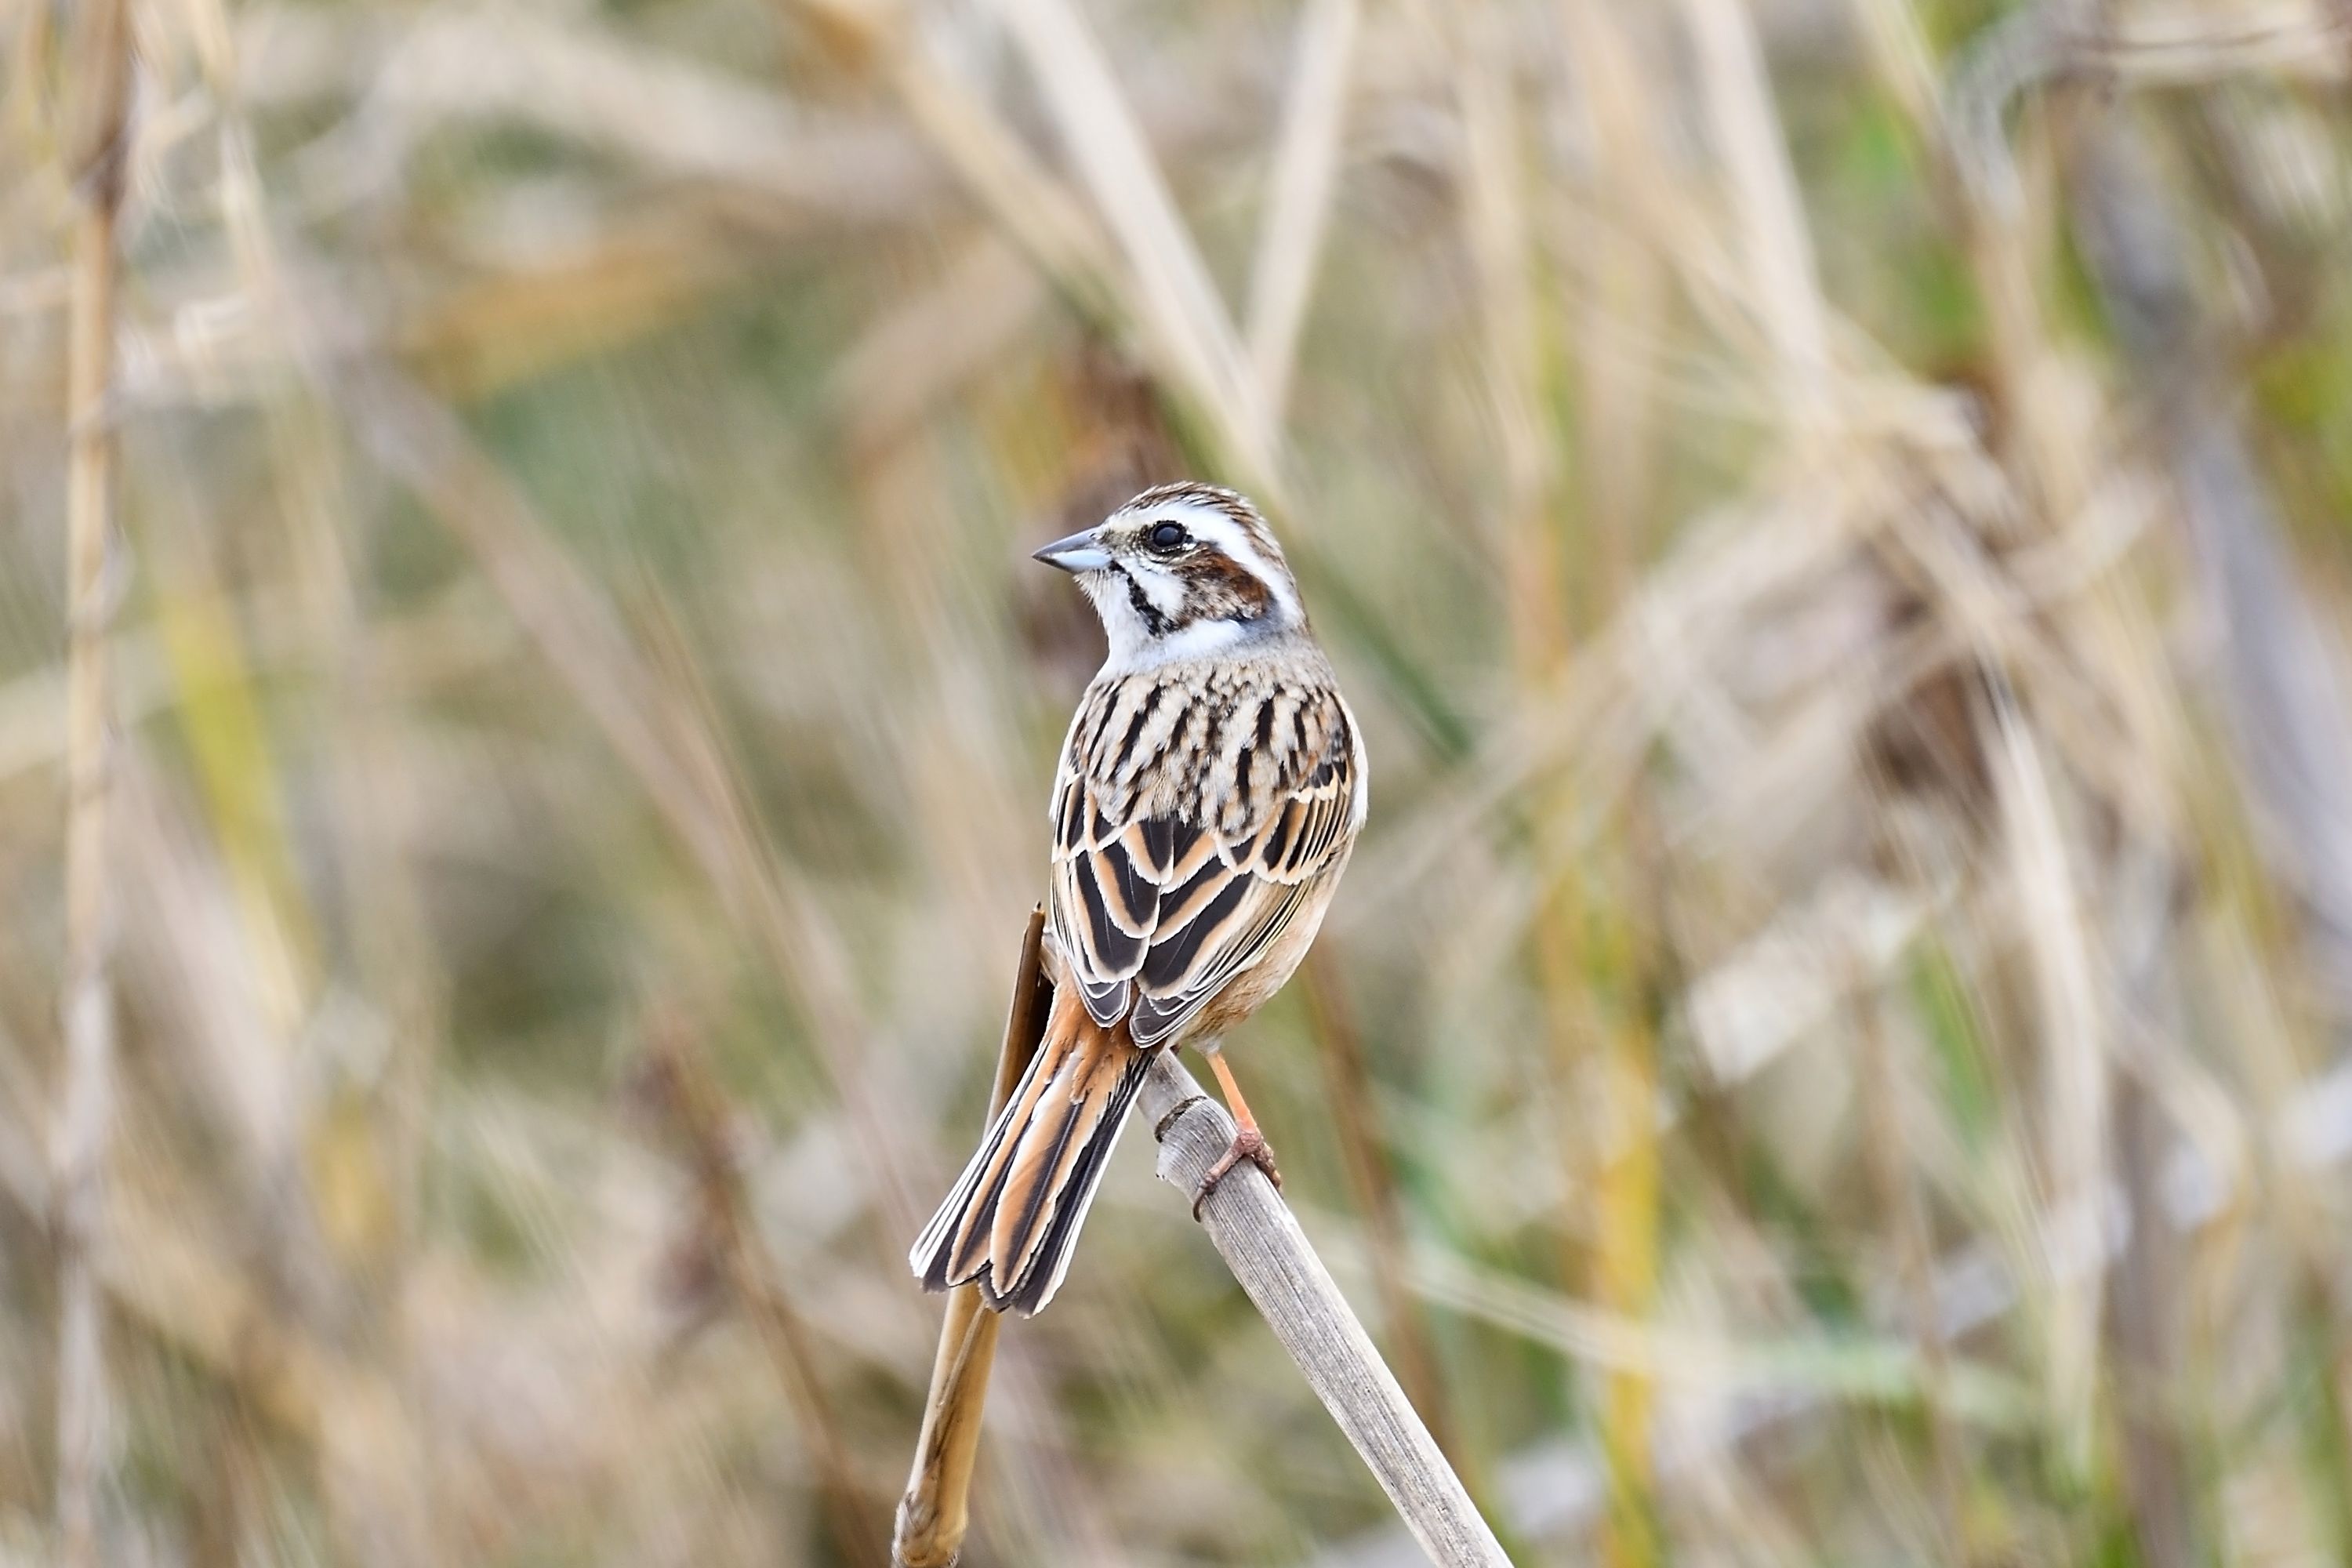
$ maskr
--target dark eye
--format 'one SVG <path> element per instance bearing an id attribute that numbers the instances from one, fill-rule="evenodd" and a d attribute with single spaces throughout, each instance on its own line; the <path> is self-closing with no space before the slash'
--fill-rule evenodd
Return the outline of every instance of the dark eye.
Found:
<path id="1" fill-rule="evenodd" d="M 1181 549 L 1190 542 L 1190 537 L 1184 527 L 1173 522 L 1162 522 L 1152 529 L 1149 536 L 1149 543 L 1156 552 L 1171 553 Z"/>

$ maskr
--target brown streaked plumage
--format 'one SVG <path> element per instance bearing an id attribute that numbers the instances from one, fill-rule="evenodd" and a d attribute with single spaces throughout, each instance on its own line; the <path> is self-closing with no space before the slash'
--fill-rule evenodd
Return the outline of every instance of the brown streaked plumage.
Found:
<path id="1" fill-rule="evenodd" d="M 1234 492 L 1187 483 L 1146 490 L 1097 528 L 1046 547 L 1038 557 L 1073 573 L 1104 620 L 1110 653 L 1072 720 L 1054 793 L 1047 968 L 1056 994 L 1043 1045 L 1034 1064 L 909 1256 L 912 1268 L 929 1289 L 977 1281 L 989 1306 L 1034 1313 L 1054 1295 L 1152 1051 L 1192 1044 L 1209 1054 L 1242 1130 L 1202 1194 L 1239 1159 L 1253 1159 L 1279 1182 L 1263 1138 L 1217 1052 L 1219 1037 L 1249 1016 L 1291 975 L 1312 942 L 1366 813 L 1362 744 L 1328 660 L 1313 638 L 1283 554 L 1254 507 Z"/>

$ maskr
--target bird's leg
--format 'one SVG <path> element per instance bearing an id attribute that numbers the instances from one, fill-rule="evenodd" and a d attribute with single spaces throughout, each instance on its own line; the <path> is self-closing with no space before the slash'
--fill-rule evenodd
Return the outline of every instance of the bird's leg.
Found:
<path id="1" fill-rule="evenodd" d="M 1194 1197 L 1192 1215 L 1198 1220 L 1202 1204 L 1226 1173 L 1245 1159 L 1258 1167 L 1277 1189 L 1283 1182 L 1270 1147 L 1217 1047 L 1213 1046 L 1203 1051 L 1213 1072 L 1237 1127 L 1228 1149 L 1207 1172 Z"/>

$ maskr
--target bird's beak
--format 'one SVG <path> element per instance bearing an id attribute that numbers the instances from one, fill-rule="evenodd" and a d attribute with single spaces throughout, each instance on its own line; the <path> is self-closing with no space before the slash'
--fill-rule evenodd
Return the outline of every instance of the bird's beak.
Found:
<path id="1" fill-rule="evenodd" d="M 1034 552 L 1034 559 L 1073 574 L 1102 569 L 1111 564 L 1112 555 L 1099 545 L 1093 531 L 1084 531 L 1050 543 Z"/>

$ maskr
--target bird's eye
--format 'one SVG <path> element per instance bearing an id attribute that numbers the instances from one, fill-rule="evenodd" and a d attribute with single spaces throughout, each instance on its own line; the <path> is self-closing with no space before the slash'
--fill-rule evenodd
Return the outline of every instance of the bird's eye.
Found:
<path id="1" fill-rule="evenodd" d="M 1162 522 L 1152 529 L 1149 536 L 1150 546 L 1156 552 L 1166 553 L 1179 550 L 1190 542 L 1190 537 L 1184 527 L 1173 522 Z"/>

